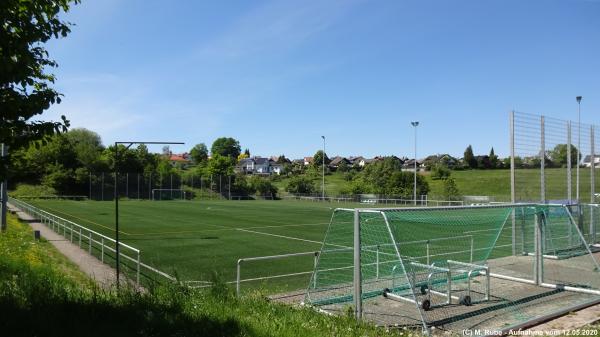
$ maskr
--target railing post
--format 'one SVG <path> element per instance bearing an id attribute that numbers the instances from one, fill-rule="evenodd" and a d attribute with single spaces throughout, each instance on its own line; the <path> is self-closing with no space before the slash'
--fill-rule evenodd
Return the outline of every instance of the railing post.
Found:
<path id="1" fill-rule="evenodd" d="M 474 251 L 474 240 L 473 236 L 471 236 L 470 245 L 470 263 L 473 263 Z"/>
<path id="2" fill-rule="evenodd" d="M 360 320 L 362 316 L 362 291 L 361 268 L 361 262 L 360 221 L 360 214 L 359 210 L 355 210 L 354 213 L 354 273 L 353 277 L 354 289 L 354 299 L 356 320 Z"/>
<path id="3" fill-rule="evenodd" d="M 104 262 L 104 239 L 102 236 L 101 241 L 101 261 Z"/>
<path id="4" fill-rule="evenodd" d="M 82 238 L 82 230 L 80 226 L 79 231 L 79 248 L 81 248 Z"/>
<path id="5" fill-rule="evenodd" d="M 70 230 L 70 240 L 72 244 L 73 241 L 73 226 L 71 223 Z"/>
<path id="6" fill-rule="evenodd" d="M 591 167 L 590 176 L 591 189 L 590 192 L 590 203 L 594 203 L 595 201 L 595 148 L 594 144 L 595 142 L 594 127 L 593 124 L 590 128 L 590 144 L 591 151 L 590 158 L 590 169 Z"/>
<path id="7" fill-rule="evenodd" d="M 243 260 L 244 259 L 239 259 L 237 262 L 237 266 L 236 285 L 236 296 L 240 297 L 240 287 L 241 269 L 241 263 Z"/>
<path id="8" fill-rule="evenodd" d="M 427 240 L 426 245 L 426 264 L 430 265 L 430 242 L 431 241 Z"/>
<path id="9" fill-rule="evenodd" d="M 89 232 L 89 254 L 92 254 L 92 234 L 93 233 Z"/>
<path id="10" fill-rule="evenodd" d="M 141 261 L 140 256 L 140 252 L 138 249 L 137 256 L 137 263 L 136 280 L 136 284 L 139 288 L 140 282 L 140 271 Z"/>
<path id="11" fill-rule="evenodd" d="M 317 278 L 318 270 L 317 272 L 318 260 L 320 252 L 315 252 L 314 257 L 314 264 L 313 283 L 313 288 L 316 288 L 317 286 Z"/>
<path id="12" fill-rule="evenodd" d="M 379 276 L 380 270 L 379 266 L 380 264 L 380 246 L 379 243 L 376 247 L 376 280 L 379 280 Z"/>
<path id="13" fill-rule="evenodd" d="M 541 126 L 540 131 L 541 129 L 540 150 L 541 161 L 540 164 L 540 182 L 541 186 L 540 197 L 542 203 L 546 203 L 546 198 L 545 175 L 545 156 L 546 152 L 545 145 L 545 117 L 541 115 Z"/>

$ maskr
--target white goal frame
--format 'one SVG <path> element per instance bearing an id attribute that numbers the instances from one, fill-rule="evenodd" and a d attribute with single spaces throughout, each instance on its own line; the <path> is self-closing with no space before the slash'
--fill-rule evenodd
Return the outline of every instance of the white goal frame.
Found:
<path id="1" fill-rule="evenodd" d="M 163 192 L 171 192 L 171 198 L 167 200 L 174 200 L 178 199 L 185 200 L 186 198 L 186 191 L 183 189 L 152 189 L 152 200 L 154 201 L 159 200 L 163 200 L 160 198 L 156 199 L 155 194 L 156 191 Z M 172 195 L 174 191 L 179 191 L 181 197 L 179 198 L 174 198 Z"/>

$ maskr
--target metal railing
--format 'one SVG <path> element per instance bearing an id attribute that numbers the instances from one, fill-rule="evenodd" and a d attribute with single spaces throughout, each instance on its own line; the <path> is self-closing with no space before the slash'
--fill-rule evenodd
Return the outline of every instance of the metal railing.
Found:
<path id="1" fill-rule="evenodd" d="M 9 197 L 9 202 L 24 212 L 48 227 L 58 234 L 66 238 L 72 243 L 78 243 L 79 247 L 83 249 L 87 248 L 88 253 L 94 257 L 93 251 L 98 251 L 100 255 L 97 258 L 104 263 L 108 263 L 109 259 L 114 259 L 116 243 L 114 239 L 73 222 L 43 210 L 17 199 Z M 120 257 L 133 263 L 136 276 L 136 285 L 140 285 L 140 269 L 143 266 L 153 271 L 158 271 L 151 267 L 141 263 L 141 254 L 140 250 L 123 243 L 119 241 L 120 253 Z M 129 256 L 126 252 L 130 252 Z"/>
<path id="2" fill-rule="evenodd" d="M 314 268 L 316 268 L 318 260 L 319 255 L 319 251 L 312 251 L 310 252 L 293 253 L 287 254 L 277 255 L 256 257 L 242 258 L 237 261 L 236 282 L 235 280 L 236 288 L 236 295 L 239 296 L 241 291 L 241 283 L 271 279 L 297 276 L 311 274 L 313 273 L 313 270 L 310 271 L 291 273 L 260 277 L 245 279 L 241 279 L 241 266 L 243 262 L 271 260 L 280 259 L 303 256 L 307 256 L 311 255 L 314 256 Z"/>

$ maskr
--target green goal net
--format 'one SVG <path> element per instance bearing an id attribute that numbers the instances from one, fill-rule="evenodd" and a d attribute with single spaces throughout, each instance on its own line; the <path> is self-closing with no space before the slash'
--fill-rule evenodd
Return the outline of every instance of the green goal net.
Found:
<path id="1" fill-rule="evenodd" d="M 590 236 L 576 220 L 570 207 L 562 205 L 501 204 L 497 205 L 427 208 L 359 209 L 335 209 L 305 298 L 305 303 L 332 313 L 353 312 L 357 317 L 388 326 L 417 326 L 429 332 L 433 329 L 451 330 L 476 329 L 501 330 L 522 325 L 540 316 L 592 302 L 600 299 L 600 275 Z"/>

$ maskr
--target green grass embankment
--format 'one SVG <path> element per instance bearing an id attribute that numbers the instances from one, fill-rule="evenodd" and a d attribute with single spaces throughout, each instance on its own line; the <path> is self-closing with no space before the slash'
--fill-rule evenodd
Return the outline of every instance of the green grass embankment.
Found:
<path id="1" fill-rule="evenodd" d="M 208 290 L 193 290 L 173 285 L 166 285 L 150 289 L 143 293 L 124 288 L 119 292 L 100 289 L 45 241 L 34 241 L 30 227 L 9 216 L 8 232 L 0 234 L 0 328 L 2 336 L 174 336 L 381 336 L 389 333 L 346 317 L 332 317 L 320 314 L 308 308 L 296 308 L 267 301 L 259 293 L 238 299 L 234 298 L 230 290 L 221 282 Z"/>

